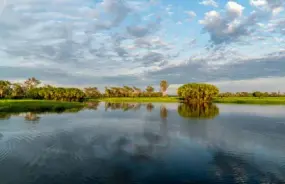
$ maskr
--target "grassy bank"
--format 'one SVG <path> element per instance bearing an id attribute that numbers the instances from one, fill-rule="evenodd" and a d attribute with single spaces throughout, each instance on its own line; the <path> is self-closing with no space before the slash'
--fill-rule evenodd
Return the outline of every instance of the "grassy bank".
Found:
<path id="1" fill-rule="evenodd" d="M 56 101 L 40 100 L 0 100 L 0 112 L 59 112 L 70 111 L 74 111 L 78 109 L 83 108 L 85 104 L 84 103 L 74 102 L 60 102 Z"/>
<path id="2" fill-rule="evenodd" d="M 99 101 L 115 103 L 118 102 L 142 102 L 140 103 L 149 102 L 169 102 L 167 103 L 179 102 L 179 99 L 176 97 L 134 97 L 136 98 L 128 97 L 119 97 L 117 98 L 103 98 L 99 99 Z M 91 99 L 90 101 L 92 101 Z"/>
<path id="3" fill-rule="evenodd" d="M 285 97 L 264 97 L 260 98 L 254 97 L 225 97 L 223 98 L 216 98 L 212 101 L 215 103 L 225 103 L 242 104 L 285 104 Z"/>

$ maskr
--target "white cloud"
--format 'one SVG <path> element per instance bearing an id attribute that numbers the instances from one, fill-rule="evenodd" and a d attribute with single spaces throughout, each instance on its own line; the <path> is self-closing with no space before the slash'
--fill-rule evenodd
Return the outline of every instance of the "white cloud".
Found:
<path id="1" fill-rule="evenodd" d="M 274 15 L 274 16 L 278 14 L 284 10 L 285 2 L 284 0 L 250 0 L 250 4 L 254 7 L 259 9 L 263 11 L 270 12 Z"/>
<path id="2" fill-rule="evenodd" d="M 233 1 L 229 1 L 226 6 L 227 13 L 234 18 L 242 16 L 244 8 L 244 7 L 237 3 Z"/>
<path id="3" fill-rule="evenodd" d="M 275 16 L 282 12 L 283 10 L 284 12 L 284 7 L 276 7 L 278 8 L 275 8 L 272 10 L 272 14 Z"/>
<path id="4" fill-rule="evenodd" d="M 204 6 L 209 6 L 218 7 L 218 3 L 214 0 L 204 0 L 199 3 L 199 4 L 206 5 Z"/>
<path id="5" fill-rule="evenodd" d="M 250 0 L 250 3 L 251 5 L 256 7 L 265 6 L 267 5 L 267 1 L 265 0 Z"/>
<path id="6" fill-rule="evenodd" d="M 189 20 L 191 20 L 197 16 L 195 12 L 193 11 L 186 11 L 185 13 L 189 16 Z"/>

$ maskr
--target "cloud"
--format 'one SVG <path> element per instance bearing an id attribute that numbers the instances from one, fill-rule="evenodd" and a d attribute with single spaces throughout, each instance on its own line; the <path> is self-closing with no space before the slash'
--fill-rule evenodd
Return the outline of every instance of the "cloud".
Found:
<path id="1" fill-rule="evenodd" d="M 243 13 L 244 7 L 237 3 L 233 1 L 229 1 L 226 6 L 226 8 L 228 15 L 234 19 L 238 17 L 241 17 Z"/>
<path id="2" fill-rule="evenodd" d="M 214 0 L 204 0 L 199 3 L 199 4 L 207 6 L 212 6 L 217 8 L 218 7 L 218 3 Z"/>
<path id="3" fill-rule="evenodd" d="M 270 12 L 274 15 L 276 15 L 283 11 L 284 10 L 285 2 L 284 0 L 250 0 L 250 4 L 254 7 L 255 7 L 261 10 Z"/>
<path id="4" fill-rule="evenodd" d="M 245 80 L 257 78 L 277 77 L 281 77 L 285 76 L 285 71 L 281 68 L 285 68 L 285 63 L 283 62 L 285 58 L 285 53 L 281 52 L 277 54 L 265 56 L 260 58 L 248 59 L 241 57 L 232 58 L 227 62 L 223 61 L 228 57 L 227 51 L 220 53 L 215 52 L 206 56 L 192 57 L 186 62 L 182 64 L 169 66 L 157 71 L 153 71 L 148 73 L 148 78 L 154 79 L 154 83 L 167 78 L 171 84 L 179 84 L 191 82 L 209 82 L 214 81 L 237 80 Z M 232 55 L 238 55 L 233 52 Z M 223 63 L 220 63 L 221 60 Z"/>
<path id="5" fill-rule="evenodd" d="M 191 20 L 197 16 L 195 12 L 193 11 L 186 11 L 185 13 L 188 15 L 189 19 L 190 20 Z"/>
<path id="6" fill-rule="evenodd" d="M 241 42 L 243 38 L 249 37 L 252 33 L 253 34 L 257 28 L 257 22 L 261 20 L 267 16 L 259 12 L 250 12 L 252 13 L 244 18 L 243 13 L 244 7 L 233 1 L 229 1 L 226 5 L 225 9 L 225 13 L 221 13 L 213 10 L 205 13 L 204 19 L 198 22 L 205 27 L 202 29 L 210 35 L 210 40 L 213 45 L 218 45 L 226 43 Z"/>
<path id="7" fill-rule="evenodd" d="M 161 19 L 159 17 L 153 22 L 151 22 L 145 25 L 141 25 L 129 26 L 127 27 L 127 31 L 131 36 L 138 37 L 143 37 L 153 33 L 158 30 L 161 23 Z"/>

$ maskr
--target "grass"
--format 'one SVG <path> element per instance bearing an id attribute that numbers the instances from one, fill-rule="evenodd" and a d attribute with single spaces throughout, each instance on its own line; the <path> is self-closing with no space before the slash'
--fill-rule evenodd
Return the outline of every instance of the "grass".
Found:
<path id="1" fill-rule="evenodd" d="M 243 104 L 285 104 L 285 97 L 263 97 L 259 98 L 255 97 L 225 97 L 223 98 L 216 98 L 212 101 L 215 103 L 226 103 Z"/>
<path id="2" fill-rule="evenodd" d="M 174 103 L 179 102 L 179 97 L 137 97 L 133 98 L 125 97 L 119 97 L 117 98 L 111 98 L 91 99 L 86 103 L 74 102 L 64 102 L 45 100 L 32 100 L 28 99 L 6 100 L 0 100 L 0 112 L 16 112 L 14 113 L 21 112 L 65 112 L 69 111 L 71 112 L 75 112 L 86 107 L 87 108 L 92 105 L 93 102 L 97 102 L 99 101 L 115 103 L 130 102 L 146 103 L 157 102 L 161 102 Z M 252 97 L 227 97 L 223 98 L 216 98 L 212 101 L 215 103 L 221 103 L 244 104 L 277 104 L 275 105 L 281 104 L 285 104 L 285 97 L 264 97 L 260 98 Z"/>
<path id="3" fill-rule="evenodd" d="M 165 102 L 172 103 L 179 102 L 179 98 L 175 97 L 133 97 L 135 98 L 129 97 L 118 97 L 116 98 L 103 98 L 99 99 L 99 101 L 115 103 L 118 102 L 150 102 Z M 92 100 L 93 99 L 89 100 L 92 101 Z M 96 100 L 95 98 L 94 100 Z"/>
<path id="4" fill-rule="evenodd" d="M 75 109 L 79 109 L 84 107 L 85 105 L 84 103 L 74 102 L 63 102 L 44 100 L 29 100 L 23 99 L 25 100 L 0 100 L 0 112 L 58 112 L 71 111 L 75 111 Z"/>

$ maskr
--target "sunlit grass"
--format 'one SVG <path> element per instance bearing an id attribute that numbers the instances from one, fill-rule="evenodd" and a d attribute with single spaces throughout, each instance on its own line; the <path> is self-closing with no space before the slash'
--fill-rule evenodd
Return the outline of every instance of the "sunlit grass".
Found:
<path id="1" fill-rule="evenodd" d="M 49 112 L 59 112 L 64 111 L 70 109 L 79 108 L 84 107 L 84 103 L 74 102 L 60 102 L 56 101 L 40 100 L 33 100 L 25 99 L 23 100 L 0 100 L 0 112 Z"/>
<path id="2" fill-rule="evenodd" d="M 262 98 L 254 97 L 226 97 L 222 98 L 215 98 L 213 101 L 213 102 L 218 103 L 228 103 L 245 104 L 285 104 L 285 97 L 260 97 Z"/>

